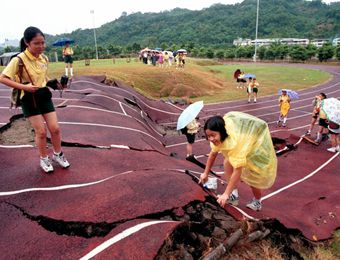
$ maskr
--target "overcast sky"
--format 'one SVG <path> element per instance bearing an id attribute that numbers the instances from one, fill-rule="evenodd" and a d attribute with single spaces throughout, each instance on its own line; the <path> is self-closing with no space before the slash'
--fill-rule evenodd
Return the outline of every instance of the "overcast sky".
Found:
<path id="1" fill-rule="evenodd" d="M 129 14 L 135 12 L 159 12 L 165 10 L 170 10 L 177 7 L 198 10 L 208 7 L 215 3 L 230 4 L 240 3 L 243 0 L 148 0 L 97 0 L 93 1 L 87 0 L 78 1 L 72 0 L 56 0 L 58 1 L 42 0 L 27 1 L 17 0 L 6 0 L 1 2 L 1 18 L 0 43 L 2 43 L 7 39 L 20 39 L 26 27 L 31 26 L 35 26 L 41 29 L 45 33 L 55 35 L 65 33 L 70 33 L 79 28 L 83 29 L 97 27 L 119 18 L 123 11 Z M 323 2 L 338 2 L 339 0 L 323 0 Z M 95 14 L 90 14 L 92 9 Z"/>

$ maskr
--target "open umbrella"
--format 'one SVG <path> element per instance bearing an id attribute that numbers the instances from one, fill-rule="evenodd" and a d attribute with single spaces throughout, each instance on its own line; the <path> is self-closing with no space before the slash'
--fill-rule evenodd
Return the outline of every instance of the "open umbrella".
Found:
<path id="1" fill-rule="evenodd" d="M 334 98 L 326 98 L 328 99 L 323 99 L 321 103 L 321 108 L 326 115 L 328 120 L 340 125 L 340 102 L 338 99 Z"/>
<path id="2" fill-rule="evenodd" d="M 184 49 L 180 49 L 175 52 L 177 53 L 185 53 L 186 55 L 187 51 Z"/>
<path id="3" fill-rule="evenodd" d="M 243 78 L 256 78 L 256 76 L 257 75 L 248 73 L 246 74 L 245 74 Z"/>
<path id="4" fill-rule="evenodd" d="M 292 99 L 299 99 L 299 97 L 298 93 L 292 90 L 286 89 L 282 89 L 280 90 L 279 90 L 278 94 L 281 95 L 282 95 L 282 92 L 285 91 L 286 91 L 288 96 Z"/>
<path id="5" fill-rule="evenodd" d="M 57 40 L 53 43 L 53 46 L 63 46 L 67 44 L 71 44 L 74 43 L 74 40 L 73 40 L 69 38 L 61 38 Z"/>
<path id="6" fill-rule="evenodd" d="M 204 106 L 203 101 L 198 101 L 190 105 L 185 109 L 183 111 L 180 115 L 177 122 L 177 130 L 183 129 L 185 127 L 194 119 L 195 119 L 203 107 Z"/>

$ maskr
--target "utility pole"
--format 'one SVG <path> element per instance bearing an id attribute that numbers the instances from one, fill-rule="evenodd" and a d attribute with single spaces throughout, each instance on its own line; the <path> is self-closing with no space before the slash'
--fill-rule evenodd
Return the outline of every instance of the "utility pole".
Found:
<path id="1" fill-rule="evenodd" d="M 97 43 L 96 36 L 95 23 L 94 10 L 91 10 L 90 12 L 93 16 L 93 24 L 94 38 L 95 44 L 96 56 L 96 60 L 98 60 L 98 52 Z"/>
<path id="2" fill-rule="evenodd" d="M 256 28 L 255 43 L 255 51 L 253 59 L 255 63 L 256 62 L 257 56 L 257 49 L 258 41 L 257 43 L 258 33 L 258 26 L 259 10 L 259 0 L 257 0 L 257 7 L 256 22 Z"/>

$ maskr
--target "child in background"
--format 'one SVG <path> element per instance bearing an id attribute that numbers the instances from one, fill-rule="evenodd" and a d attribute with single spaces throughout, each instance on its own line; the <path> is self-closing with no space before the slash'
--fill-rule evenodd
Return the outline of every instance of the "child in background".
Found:
<path id="1" fill-rule="evenodd" d="M 322 96 L 318 95 L 313 99 L 312 106 L 313 104 L 312 120 L 309 128 L 307 132 L 306 131 L 306 135 L 310 135 L 313 129 L 319 115 L 321 102 L 321 97 Z"/>
<path id="2" fill-rule="evenodd" d="M 280 114 L 279 119 L 277 123 L 277 124 L 280 128 L 281 124 L 284 127 L 286 127 L 286 124 L 288 113 L 290 109 L 290 102 L 291 100 L 287 93 L 288 92 L 284 89 L 282 90 L 282 94 L 279 98 Z"/>
<path id="3" fill-rule="evenodd" d="M 331 143 L 332 147 L 326 150 L 333 153 L 340 152 L 340 143 L 338 138 L 340 131 L 340 126 L 337 124 L 331 121 L 329 121 L 328 128 L 329 132 L 331 136 Z"/>
<path id="4" fill-rule="evenodd" d="M 192 146 L 195 141 L 195 137 L 197 132 L 198 132 L 200 125 L 198 121 L 197 122 L 198 118 L 196 118 L 188 124 L 185 128 L 181 129 L 182 134 L 185 134 L 188 142 L 186 148 L 186 153 L 187 151 L 186 157 L 187 159 L 193 156 L 193 148 Z"/>
<path id="5" fill-rule="evenodd" d="M 316 139 L 314 141 L 317 143 L 321 143 L 321 140 L 322 142 L 324 138 L 327 138 L 328 122 L 327 117 L 326 115 L 322 109 L 320 109 L 319 116 L 319 130 L 318 130 Z M 320 93 L 321 101 L 324 99 L 328 98 L 327 97 L 324 93 Z"/>

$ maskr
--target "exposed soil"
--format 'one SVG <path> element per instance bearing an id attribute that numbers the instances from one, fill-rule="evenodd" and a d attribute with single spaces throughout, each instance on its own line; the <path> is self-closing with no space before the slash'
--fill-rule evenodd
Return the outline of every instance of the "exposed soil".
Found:
<path id="1" fill-rule="evenodd" d="M 0 144 L 5 145 L 20 145 L 27 144 L 34 145 L 34 131 L 29 122 L 29 121 L 24 118 L 22 114 L 20 115 L 16 115 L 11 118 L 9 124 L 5 125 L 0 128 Z"/>

